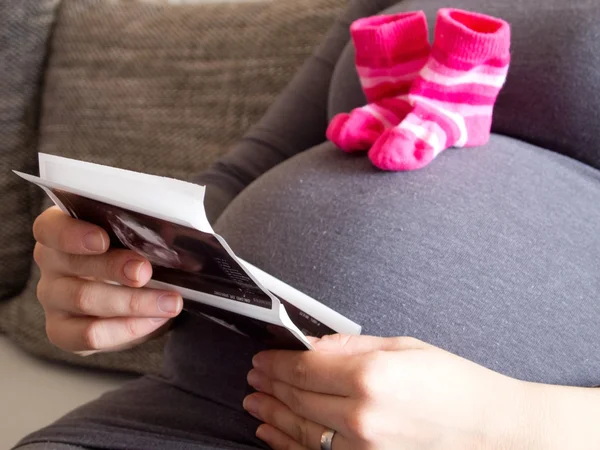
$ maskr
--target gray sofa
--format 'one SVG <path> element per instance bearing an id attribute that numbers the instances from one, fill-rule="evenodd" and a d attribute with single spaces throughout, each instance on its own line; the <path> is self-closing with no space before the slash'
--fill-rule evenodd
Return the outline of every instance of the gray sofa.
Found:
<path id="1" fill-rule="evenodd" d="M 33 246 L 31 229 L 34 219 L 48 204 L 41 193 L 13 175 L 11 169 L 35 173 L 38 151 L 184 179 L 206 168 L 259 118 L 327 30 L 329 24 L 345 4 L 345 0 L 210 1 L 198 0 L 192 4 L 171 4 L 162 0 L 7 0 L 0 3 L 0 188 L 2 192 L 0 232 L 0 414 L 0 448 L 7 448 L 26 433 L 45 424 L 72 408 L 140 373 L 153 373 L 160 367 L 164 337 L 127 352 L 80 357 L 57 350 L 45 339 L 44 314 L 34 295 L 39 274 L 31 258 Z"/>

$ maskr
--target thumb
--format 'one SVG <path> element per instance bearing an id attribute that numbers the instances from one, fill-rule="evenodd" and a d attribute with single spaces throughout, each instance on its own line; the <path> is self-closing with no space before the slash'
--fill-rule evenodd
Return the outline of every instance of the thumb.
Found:
<path id="1" fill-rule="evenodd" d="M 341 353 L 348 354 L 358 354 L 376 351 L 399 351 L 423 349 L 431 348 L 431 346 L 417 339 L 409 337 L 394 337 L 386 338 L 371 336 L 361 336 L 337 334 L 325 336 L 320 339 L 311 339 L 311 343 L 316 351 Z"/>

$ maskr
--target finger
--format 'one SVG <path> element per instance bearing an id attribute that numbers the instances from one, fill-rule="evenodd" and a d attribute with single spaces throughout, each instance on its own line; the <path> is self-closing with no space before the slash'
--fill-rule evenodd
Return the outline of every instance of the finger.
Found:
<path id="1" fill-rule="evenodd" d="M 301 445 L 290 436 L 276 427 L 269 424 L 263 424 L 257 429 L 256 436 L 265 442 L 272 448 L 275 450 L 301 450 L 309 449 L 320 450 L 320 438 L 321 434 L 319 434 L 319 444 L 315 447 L 305 447 Z M 349 450 L 356 447 L 352 441 L 348 440 L 338 433 L 333 436 L 331 450 Z M 324 427 L 320 427 L 324 431 L 325 431 Z"/>
<path id="2" fill-rule="evenodd" d="M 243 405 L 248 412 L 259 420 L 273 427 L 284 434 L 298 444 L 303 448 L 320 450 L 320 439 L 322 434 L 327 428 L 314 422 L 306 419 L 296 414 L 280 401 L 268 395 L 260 393 L 255 393 L 245 398 Z"/>
<path id="3" fill-rule="evenodd" d="M 305 391 L 281 382 L 270 380 L 258 371 L 254 370 L 248 374 L 248 383 L 253 387 L 262 393 L 267 394 L 279 400 L 289 408 L 295 414 L 316 423 L 321 424 L 332 429 L 348 434 L 350 430 L 346 429 L 348 421 L 347 416 L 357 409 L 354 407 L 355 401 L 347 397 L 343 397 Z"/>
<path id="4" fill-rule="evenodd" d="M 256 432 L 257 437 L 266 443 L 274 450 L 306 450 L 307 448 L 299 444 L 286 434 L 274 427 L 269 425 L 264 424 L 259 426 Z"/>
<path id="5" fill-rule="evenodd" d="M 64 213 L 57 207 L 51 207 L 41 214 L 35 221 L 33 227 L 33 233 L 36 241 L 43 245 L 66 253 L 77 254 L 97 254 L 105 252 L 109 246 L 109 238 L 107 233 L 101 228 L 95 225 L 79 220 L 73 218 Z"/>
<path id="6" fill-rule="evenodd" d="M 151 333 L 142 337 L 120 345 L 113 347 L 101 350 L 78 351 L 74 353 L 84 357 L 99 353 L 106 352 L 120 352 L 132 348 L 136 347 L 143 343 L 156 338 L 162 335 L 169 330 L 174 320 L 169 320 L 157 329 Z"/>
<path id="7" fill-rule="evenodd" d="M 353 391 L 353 374 L 357 371 L 358 356 L 339 353 L 338 354 L 314 351 L 307 352 L 293 351 L 270 350 L 257 354 L 253 359 L 254 367 L 271 379 L 281 381 L 307 391 L 337 395 L 351 395 Z"/>
<path id="8" fill-rule="evenodd" d="M 333 352 L 348 354 L 356 354 L 367 353 L 375 351 L 402 351 L 416 349 L 427 349 L 430 345 L 412 337 L 397 337 L 385 338 L 370 336 L 362 336 L 337 334 L 325 336 L 318 340 L 311 342 L 316 351 Z"/>
<path id="9" fill-rule="evenodd" d="M 48 281 L 44 278 L 41 279 L 38 288 L 38 298 L 46 309 L 56 310 L 78 316 L 123 317 L 172 318 L 179 314 L 183 307 L 183 299 L 178 293 L 142 288 L 133 288 L 111 285 L 106 283 L 70 277 L 62 277 Z"/>
<path id="10" fill-rule="evenodd" d="M 101 319 L 85 317 L 73 317 L 55 315 L 47 318 L 47 334 L 50 341 L 56 346 L 64 350 L 72 352 L 105 351 L 110 350 L 133 343 L 140 343 L 150 339 L 154 332 L 166 324 L 169 319 L 163 318 L 159 319 L 139 318 L 115 318 Z"/>
<path id="11" fill-rule="evenodd" d="M 134 252 L 129 250 L 115 249 L 103 254 L 94 256 L 69 254 L 46 247 L 38 247 L 36 261 L 49 271 L 56 274 L 83 277 L 92 277 L 96 279 L 111 281 L 124 285 L 134 287 L 141 287 L 148 283 L 152 275 L 152 266 L 148 261 Z"/>

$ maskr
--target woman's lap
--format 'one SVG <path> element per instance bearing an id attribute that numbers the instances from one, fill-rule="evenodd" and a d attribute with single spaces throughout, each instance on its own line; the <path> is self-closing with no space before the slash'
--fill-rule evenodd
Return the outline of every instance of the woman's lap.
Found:
<path id="1" fill-rule="evenodd" d="M 241 404 L 236 408 L 213 401 L 205 396 L 187 391 L 178 386 L 173 386 L 168 378 L 143 377 L 125 385 L 119 389 L 105 394 L 97 400 L 78 408 L 50 426 L 27 437 L 21 444 L 28 445 L 48 442 L 70 444 L 105 450 L 125 449 L 130 450 L 157 450 L 161 449 L 184 450 L 222 450 L 227 449 L 254 450 L 265 447 L 253 434 L 260 423 L 243 411 Z M 227 381 L 214 377 L 212 386 L 206 386 L 206 390 L 222 388 Z M 188 357 L 193 359 L 195 354 Z"/>
<path id="2" fill-rule="evenodd" d="M 600 348 L 596 331 L 600 316 L 598 258 L 600 251 L 600 173 L 564 157 L 506 138 L 494 136 L 486 148 L 447 151 L 425 170 L 408 173 L 381 173 L 372 168 L 366 156 L 350 157 L 325 144 L 281 164 L 250 186 L 228 207 L 216 226 L 237 254 L 362 324 L 366 335 L 412 335 L 511 376 L 535 381 L 586 386 L 600 385 Z M 181 317 L 167 348 L 165 370 L 161 379 L 143 378 L 69 415 L 52 428 L 38 433 L 31 442 L 46 439 L 110 449 L 110 434 L 115 439 L 137 439 L 136 448 L 151 448 L 150 441 L 186 450 L 191 442 L 205 442 L 204 448 L 236 448 L 261 446 L 253 435 L 257 422 L 242 411 L 241 402 L 248 389 L 244 379 L 252 356 L 261 347 L 217 325 L 187 315 Z M 101 447 L 88 436 L 99 436 Z"/>

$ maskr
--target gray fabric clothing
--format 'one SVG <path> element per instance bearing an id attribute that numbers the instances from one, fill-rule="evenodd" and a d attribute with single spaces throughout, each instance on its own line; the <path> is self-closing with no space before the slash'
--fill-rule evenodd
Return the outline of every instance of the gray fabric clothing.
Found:
<path id="1" fill-rule="evenodd" d="M 234 200 L 217 223 L 218 229 L 238 254 L 363 325 L 364 335 L 407 335 L 416 337 L 510 376 L 532 381 L 585 386 L 600 385 L 600 337 L 598 327 L 600 316 L 600 208 L 600 172 L 563 156 L 506 137 L 494 136 L 485 148 L 450 150 L 442 154 L 427 170 L 407 173 L 382 173 L 374 169 L 366 157 L 351 158 L 326 144 L 292 158 L 260 178 Z"/>
<path id="2" fill-rule="evenodd" d="M 362 324 L 366 335 L 412 335 L 512 377 L 534 381 L 582 386 L 600 386 L 600 341 L 596 325 L 600 322 L 600 282 L 598 260 L 600 253 L 600 171 L 561 154 L 497 134 L 482 148 L 446 151 L 424 170 L 406 173 L 383 173 L 375 170 L 364 155 L 348 156 L 324 141 L 329 85 L 335 65 L 348 40 L 347 26 L 354 18 L 373 14 L 394 2 L 356 0 L 313 59 L 304 68 L 261 123 L 229 155 L 197 181 L 207 183 L 212 218 L 221 215 L 215 226 L 240 256 Z M 262 347 L 216 324 L 185 314 L 178 319 L 166 350 L 165 367 L 160 377 L 144 377 L 77 410 L 47 428 L 28 437 L 23 443 L 57 442 L 111 450 L 265 448 L 253 435 L 258 422 L 244 412 L 240 403 L 249 390 L 245 380 L 252 355 Z M 584 162 L 594 161 L 597 146 L 577 147 Z M 486 10 L 477 1 L 457 1 L 455 6 Z M 538 15 L 560 2 L 554 0 L 532 8 Z M 569 10 L 565 5 L 562 27 L 569 28 Z M 544 67 L 544 53 L 532 65 Z M 584 98 L 573 96 L 568 103 L 585 102 Z M 529 37 L 515 30 L 515 40 Z M 578 48 L 564 43 L 572 53 Z M 589 53 L 578 55 L 589 62 Z"/>
<path id="3" fill-rule="evenodd" d="M 593 207 L 600 199 L 600 172 L 560 155 L 506 137 L 494 136 L 486 148 L 448 151 L 426 170 L 404 174 L 383 174 L 373 169 L 367 159 L 348 157 L 326 143 L 290 159 L 256 181 L 230 204 L 216 226 L 238 254 L 361 323 L 366 334 L 415 336 L 508 375 L 534 381 L 583 386 L 600 385 L 600 343 L 596 326 L 600 317 L 598 259 L 600 252 L 600 211 Z M 81 444 L 100 449 L 204 448 L 257 448 L 252 431 L 259 424 L 242 411 L 241 402 L 248 389 L 244 380 L 253 355 L 260 347 L 217 325 L 182 315 L 167 348 L 167 366 L 162 378 L 143 378 L 76 411 L 26 441 L 46 440 Z"/>

